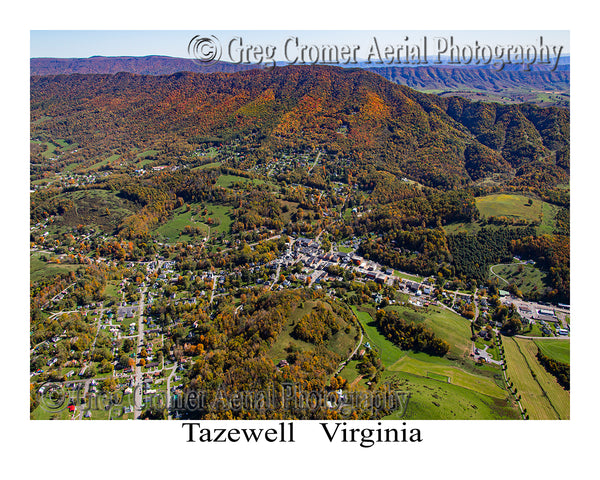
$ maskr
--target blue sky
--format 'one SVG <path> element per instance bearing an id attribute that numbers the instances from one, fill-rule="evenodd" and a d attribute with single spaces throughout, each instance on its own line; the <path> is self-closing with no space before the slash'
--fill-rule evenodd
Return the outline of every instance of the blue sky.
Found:
<path id="1" fill-rule="evenodd" d="M 537 44 L 541 35 L 547 44 L 563 46 L 563 55 L 569 52 L 569 32 L 561 30 L 461 31 L 437 31 L 429 30 L 413 31 L 409 30 L 395 31 L 363 30 L 359 31 L 278 30 L 264 31 L 226 30 L 215 31 L 167 30 L 146 31 L 142 30 L 31 30 L 30 57 L 84 58 L 96 55 L 109 56 L 130 56 L 163 55 L 188 58 L 187 45 L 194 35 L 215 35 L 224 46 L 234 37 L 241 37 L 245 44 L 276 45 L 279 56 L 280 47 L 288 36 L 297 36 L 305 44 L 351 44 L 367 45 L 375 35 L 379 43 L 399 44 L 415 42 L 426 36 L 430 41 L 433 37 L 454 37 L 456 44 L 474 44 L 475 40 L 481 44 L 496 45 Z M 405 36 L 409 36 L 409 41 L 405 42 Z"/>

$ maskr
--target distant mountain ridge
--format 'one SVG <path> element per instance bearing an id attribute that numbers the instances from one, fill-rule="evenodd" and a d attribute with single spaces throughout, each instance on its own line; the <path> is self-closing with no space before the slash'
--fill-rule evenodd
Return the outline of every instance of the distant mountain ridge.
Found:
<path id="1" fill-rule="evenodd" d="M 220 62 L 210 65 L 199 64 L 190 58 L 183 58 L 155 55 L 141 57 L 127 56 L 94 56 L 87 58 L 30 58 L 30 75 L 50 75 L 78 73 L 83 74 L 113 74 L 123 72 L 146 75 L 166 75 L 184 71 L 199 73 L 232 72 L 261 68 L 260 66 L 253 64 L 248 65 Z M 509 73 L 523 73 L 523 79 L 529 74 L 536 72 L 531 78 L 536 78 L 538 73 L 545 76 L 555 74 L 562 80 L 569 78 L 570 58 L 561 58 L 555 73 L 539 65 L 531 65 L 531 72 L 525 72 L 521 65 L 507 65 L 500 71 L 489 65 L 485 66 L 467 65 L 454 66 L 448 64 L 420 66 L 382 65 L 361 61 L 355 65 L 339 65 L 343 67 L 361 68 L 374 71 L 389 79 L 392 71 L 396 78 L 407 77 L 411 76 L 410 70 L 431 73 L 438 71 L 442 77 L 461 72 L 479 72 L 480 77 L 486 76 L 486 72 L 503 76 Z M 277 66 L 285 66 L 286 62 L 278 62 Z"/>
<path id="2" fill-rule="evenodd" d="M 224 62 L 217 62 L 211 65 L 202 65 L 188 58 L 182 58 L 154 55 L 141 57 L 123 56 L 108 57 L 102 56 L 95 56 L 87 58 L 31 58 L 30 63 L 30 75 L 50 75 L 79 73 L 80 74 L 114 74 L 122 72 L 144 75 L 163 75 L 186 71 L 198 73 L 233 72 L 254 69 L 257 65 L 240 65 Z"/>
<path id="3" fill-rule="evenodd" d="M 531 71 L 524 71 L 520 65 L 507 65 L 503 70 L 499 71 L 491 67 L 436 65 L 438 66 L 379 66 L 362 62 L 354 67 L 373 72 L 395 83 L 420 90 L 431 91 L 445 96 L 452 95 L 459 95 L 472 100 L 483 100 L 503 103 L 530 102 L 544 106 L 569 106 L 570 80 L 569 59 L 562 59 L 558 69 L 553 72 L 534 65 Z M 31 58 L 30 74 L 34 76 L 43 75 L 72 74 L 114 74 L 123 72 L 141 75 L 170 75 L 178 72 L 209 73 L 221 72 L 228 73 L 260 69 L 258 65 L 243 65 L 221 62 L 206 66 L 196 63 L 191 59 L 161 56 L 131 57 L 107 57 L 98 56 L 87 58 Z"/>

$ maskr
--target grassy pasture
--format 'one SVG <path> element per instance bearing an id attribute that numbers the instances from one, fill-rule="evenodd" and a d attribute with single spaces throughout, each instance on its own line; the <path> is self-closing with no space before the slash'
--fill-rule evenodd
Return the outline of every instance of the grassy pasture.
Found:
<path id="1" fill-rule="evenodd" d="M 114 154 L 92 165 L 85 170 L 87 171 L 96 170 L 114 161 L 119 158 L 119 154 Z"/>
<path id="2" fill-rule="evenodd" d="M 390 371 L 400 371 L 426 377 L 432 378 L 463 387 L 470 390 L 501 399 L 507 397 L 507 392 L 496 383 L 492 378 L 488 377 L 479 376 L 465 371 L 452 365 L 449 361 L 445 364 L 441 362 L 435 363 L 428 360 L 432 357 L 421 356 L 417 358 L 412 353 L 405 356 L 389 368 Z"/>
<path id="3" fill-rule="evenodd" d="M 215 168 L 221 165 L 222 162 L 214 162 L 210 163 L 198 166 L 191 169 L 193 171 L 198 170 L 202 170 Z"/>
<path id="4" fill-rule="evenodd" d="M 424 376 L 415 375 L 407 372 L 385 371 L 382 377 L 382 381 L 392 381 L 395 389 L 400 392 L 407 392 L 411 395 L 404 417 L 399 410 L 383 418 L 388 419 L 440 419 L 444 420 L 507 419 L 519 419 L 517 408 L 507 399 L 506 391 L 502 398 L 492 397 L 464 387 Z"/>
<path id="5" fill-rule="evenodd" d="M 391 342 L 380 333 L 375 326 L 375 322 L 368 312 L 360 311 L 354 306 L 351 307 L 365 330 L 365 337 L 363 342 L 369 342 L 372 347 L 378 350 L 383 364 L 386 368 L 394 364 L 405 355 L 405 352 Z"/>
<path id="6" fill-rule="evenodd" d="M 252 183 L 256 185 L 261 185 L 265 184 L 265 181 L 258 179 L 253 179 L 234 175 L 224 174 L 217 179 L 216 184 L 225 188 L 229 188 L 235 183 Z"/>
<path id="7" fill-rule="evenodd" d="M 476 198 L 476 204 L 482 216 L 486 217 L 493 216 L 503 216 L 515 218 L 524 219 L 530 222 L 539 221 L 542 214 L 542 201 L 534 199 L 531 206 L 527 205 L 530 198 L 522 195 L 512 194 L 495 194 Z"/>
<path id="8" fill-rule="evenodd" d="M 395 389 L 412 393 L 405 419 L 482 419 L 519 418 L 516 406 L 511 403 L 501 381 L 499 369 L 486 366 L 478 367 L 462 356 L 433 357 L 421 352 L 403 351 L 379 333 L 370 314 L 353 306 L 352 308 L 365 330 L 364 343 L 369 342 L 379 353 L 385 369 L 381 379 L 382 383 L 393 379 Z M 429 313 L 422 314 L 424 322 L 436 329 L 436 333 L 447 340 L 456 342 L 460 345 L 467 345 L 470 337 L 470 329 L 467 321 L 450 312 L 433 310 Z M 342 371 L 341 375 L 351 383 L 358 378 L 357 362 L 352 362 Z M 364 379 L 355 384 L 355 388 L 365 389 Z M 398 411 L 385 418 L 392 419 L 401 418 Z"/>
<path id="9" fill-rule="evenodd" d="M 36 281 L 42 278 L 53 276 L 76 270 L 76 269 L 82 265 L 70 264 L 58 264 L 45 261 L 40 258 L 45 253 L 37 252 L 33 252 L 30 257 L 30 281 Z M 46 258 L 51 256 L 46 254 Z"/>
<path id="10" fill-rule="evenodd" d="M 393 275 L 399 277 L 420 283 L 421 282 L 423 281 L 424 277 L 405 273 L 401 273 L 400 271 L 396 270 L 394 270 Z"/>
<path id="11" fill-rule="evenodd" d="M 308 314 L 319 305 L 320 305 L 331 311 L 330 305 L 325 302 L 309 300 L 305 301 L 291 312 L 283 327 L 282 331 L 279 335 L 269 351 L 269 356 L 275 363 L 287 357 L 286 348 L 291 345 L 302 351 L 314 350 L 316 345 L 295 338 L 291 335 L 295 325 L 301 318 Z M 356 345 L 355 337 L 357 334 L 356 328 L 352 327 L 349 333 L 345 333 L 343 328 L 326 341 L 324 344 L 326 348 L 341 356 L 344 360 L 350 354 Z M 344 321 L 338 316 L 337 317 L 341 325 Z M 358 375 L 357 371 L 353 379 Z"/>
<path id="12" fill-rule="evenodd" d="M 458 356 L 462 356 L 470 351 L 470 341 L 471 331 L 469 321 L 458 315 L 442 307 L 432 306 L 417 312 L 406 306 L 396 305 L 386 307 L 387 310 L 394 310 L 403 318 L 407 321 L 422 321 L 439 337 L 449 342 L 451 346 L 450 352 Z"/>
<path id="13" fill-rule="evenodd" d="M 563 340 L 539 341 L 534 342 L 539 348 L 543 354 L 555 360 L 563 363 L 570 364 L 570 340 Z"/>
<path id="14" fill-rule="evenodd" d="M 507 364 L 507 374 L 521 396 L 521 403 L 532 419 L 568 419 L 570 415 L 570 394 L 559 385 L 555 378 L 542 367 L 536 359 L 537 347 L 534 341 L 523 339 L 505 337 L 503 342 Z"/>
<path id="15" fill-rule="evenodd" d="M 555 226 L 555 219 L 557 207 L 537 199 L 531 199 L 533 204 L 529 205 L 530 197 L 517 194 L 494 194 L 476 198 L 476 205 L 483 219 L 491 216 L 498 217 L 502 216 L 518 220 L 524 220 L 528 223 L 535 222 L 541 223 L 537 228 L 538 234 L 549 234 L 553 233 Z M 476 234 L 481 228 L 481 222 L 461 223 L 448 224 L 443 227 L 447 234 L 455 234 L 461 232 L 465 232 L 469 234 Z M 500 225 L 496 225 L 490 224 L 489 227 L 504 228 Z"/>
<path id="16" fill-rule="evenodd" d="M 156 229 L 159 234 L 165 236 L 171 241 L 189 241 L 193 239 L 190 236 L 181 234 L 185 226 L 198 227 L 203 229 L 204 235 L 208 235 L 209 229 L 211 238 L 214 234 L 223 233 L 228 234 L 233 220 L 230 215 L 232 209 L 228 206 L 207 204 L 206 205 L 192 204 L 190 211 L 184 206 L 179 208 L 174 211 L 174 216 L 168 221 Z M 219 221 L 219 225 L 209 225 L 207 222 L 208 218 Z M 203 210 L 203 205 L 207 211 L 207 216 L 202 215 L 198 210 Z"/>
<path id="17" fill-rule="evenodd" d="M 535 266 L 530 264 L 522 265 L 522 271 L 520 272 L 520 265 L 516 263 L 508 265 L 498 265 L 493 267 L 493 271 L 509 283 L 514 283 L 526 296 L 536 291 L 542 292 L 548 285 L 546 281 L 547 274 Z M 490 273 L 490 278 L 496 278 Z M 500 282 L 504 285 L 504 282 Z"/>

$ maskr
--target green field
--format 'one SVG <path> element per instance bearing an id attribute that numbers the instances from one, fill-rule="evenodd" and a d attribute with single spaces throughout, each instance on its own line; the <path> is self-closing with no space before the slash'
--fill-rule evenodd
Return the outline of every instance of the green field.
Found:
<path id="1" fill-rule="evenodd" d="M 438 336 L 449 342 L 451 346 L 450 352 L 458 356 L 463 356 L 469 353 L 471 344 L 470 339 L 471 334 L 470 321 L 448 310 L 441 307 L 429 307 L 426 316 L 425 324 Z"/>
<path id="2" fill-rule="evenodd" d="M 542 221 L 539 227 L 537 227 L 537 234 L 553 234 L 556 227 L 556 223 L 555 218 L 559 208 L 556 206 L 542 201 Z"/>
<path id="3" fill-rule="evenodd" d="M 149 149 L 137 154 L 136 158 L 140 159 L 144 159 L 149 156 L 153 156 L 160 152 L 157 150 Z"/>
<path id="4" fill-rule="evenodd" d="M 450 377 L 437 373 L 429 371 L 426 371 L 427 375 L 425 375 L 429 378 L 435 379 L 446 383 L 450 383 Z"/>
<path id="5" fill-rule="evenodd" d="M 31 140 L 31 143 L 44 145 L 47 149 L 41 154 L 44 159 L 47 159 L 53 156 L 58 148 L 57 146 L 50 142 L 43 142 L 35 140 Z"/>
<path id="6" fill-rule="evenodd" d="M 374 321 L 370 314 L 367 312 L 357 310 L 357 307 L 351 306 L 352 309 L 363 326 L 365 332 L 365 336 L 363 343 L 369 342 L 372 348 L 375 348 L 379 353 L 383 364 L 386 368 L 392 365 L 405 355 L 405 352 L 385 338 L 377 329 Z"/>
<path id="7" fill-rule="evenodd" d="M 195 167 L 190 170 L 199 170 L 210 169 L 215 168 L 221 165 L 222 162 L 214 162 L 206 164 L 196 167 Z"/>
<path id="8" fill-rule="evenodd" d="M 369 313 L 352 307 L 365 330 L 364 343 L 369 342 L 379 353 L 385 369 L 382 380 L 390 377 L 401 378 L 413 396 L 411 400 L 412 404 L 407 418 L 455 418 L 466 419 L 518 418 L 517 412 L 508 400 L 508 393 L 503 387 L 499 369 L 491 366 L 477 366 L 467 358 L 470 347 L 470 329 L 468 321 L 451 312 L 433 308 L 428 312 L 421 314 L 414 312 L 406 307 L 392 306 L 387 308 L 411 314 L 410 318 L 415 322 L 415 315 L 422 315 L 422 320 L 440 336 L 450 342 L 454 353 L 446 357 L 434 357 L 421 352 L 404 351 L 393 344 L 378 332 Z M 358 373 L 352 363 L 342 371 L 342 376 L 351 383 L 357 378 Z M 364 381 L 357 383 L 360 389 Z M 389 418 L 396 418 L 393 413 Z"/>
<path id="9" fill-rule="evenodd" d="M 48 159 L 52 157 L 58 153 L 69 151 L 77 148 L 78 144 L 76 143 L 69 144 L 65 140 L 61 139 L 57 139 L 52 142 L 42 142 L 38 140 L 30 140 L 31 143 L 35 144 L 44 145 L 47 149 L 41 154 L 44 159 Z"/>
<path id="10" fill-rule="evenodd" d="M 546 281 L 547 276 L 546 272 L 542 271 L 534 265 L 513 263 L 514 264 L 505 264 L 493 266 L 493 272 L 509 283 L 513 283 L 521 290 L 526 297 L 536 292 L 543 292 L 548 285 Z M 500 281 L 500 288 L 508 283 Z M 489 278 L 497 278 L 490 272 Z"/>
<path id="11" fill-rule="evenodd" d="M 348 384 L 352 384 L 352 382 L 356 381 L 360 374 L 357 368 L 358 364 L 360 363 L 359 360 L 352 360 L 343 368 L 339 375 L 341 377 L 347 380 Z M 366 388 L 366 385 L 363 383 L 367 380 L 362 380 L 362 382 L 357 382 L 361 388 Z"/>
<path id="12" fill-rule="evenodd" d="M 70 271 L 74 271 L 82 265 L 70 264 L 64 264 L 50 263 L 39 258 L 45 255 L 49 259 L 52 255 L 39 252 L 33 252 L 30 257 L 30 281 L 36 281 L 43 278 L 65 273 Z"/>
<path id="13" fill-rule="evenodd" d="M 121 287 L 117 284 L 120 282 L 116 281 L 109 281 L 106 285 L 103 293 L 107 298 L 109 300 L 120 301 L 122 297 L 121 293 L 118 292 Z"/>
<path id="14" fill-rule="evenodd" d="M 459 223 L 454 223 L 448 224 L 443 227 L 446 234 L 457 234 L 463 232 L 472 235 L 477 233 L 481 228 L 480 222 L 465 223 L 461 222 Z"/>
<path id="15" fill-rule="evenodd" d="M 118 154 L 114 154 L 96 163 L 85 169 L 87 171 L 96 170 L 112 162 L 120 157 L 120 155 Z"/>
<path id="16" fill-rule="evenodd" d="M 244 177 L 235 175 L 221 174 L 217 180 L 216 184 L 223 187 L 227 188 L 231 188 L 234 183 L 252 183 L 256 185 L 263 185 L 267 183 L 264 180 Z"/>
<path id="17" fill-rule="evenodd" d="M 169 241 L 191 241 L 192 237 L 188 235 L 181 235 L 185 226 L 198 227 L 203 228 L 203 235 L 208 236 L 210 227 L 210 236 L 220 233 L 228 234 L 233 220 L 230 215 L 231 208 L 227 206 L 206 204 L 207 215 L 203 216 L 198 210 L 202 210 L 198 204 L 193 204 L 189 210 L 184 206 L 174 210 L 174 217 L 156 229 L 159 234 L 169 239 Z M 210 218 L 214 220 L 220 224 L 208 225 L 207 220 Z"/>
<path id="18" fill-rule="evenodd" d="M 537 347 L 536 342 L 524 339 L 504 337 L 503 342 L 505 350 L 507 369 L 506 373 L 522 397 L 521 402 L 531 419 L 570 419 L 570 394 L 559 385 L 555 378 L 542 367 L 536 359 Z"/>
<path id="19" fill-rule="evenodd" d="M 476 205 L 483 217 L 495 216 L 496 217 L 502 216 L 519 219 L 523 219 L 529 222 L 536 222 L 542 220 L 542 201 L 536 199 L 532 199 L 532 205 L 528 205 L 530 198 L 522 195 L 514 194 L 495 194 L 476 198 Z"/>
<path id="20" fill-rule="evenodd" d="M 387 370 L 392 371 L 401 371 L 403 372 L 444 381 L 488 396 L 502 399 L 506 397 L 507 393 L 493 378 L 476 375 L 465 371 L 457 367 L 452 365 L 450 361 L 443 362 L 443 361 L 438 362 L 437 358 L 428 356 L 423 354 L 417 355 L 412 353 L 405 356 Z"/>
<path id="21" fill-rule="evenodd" d="M 150 150 L 146 150 L 136 155 L 136 168 L 143 168 L 155 161 L 155 158 L 147 158 L 150 157 L 154 157 L 160 151 L 151 149 Z"/>
<path id="22" fill-rule="evenodd" d="M 422 321 L 439 337 L 447 341 L 451 346 L 449 353 L 453 358 L 463 358 L 469 354 L 471 344 L 470 339 L 471 333 L 470 322 L 462 317 L 448 310 L 438 307 L 429 307 L 428 311 L 414 312 L 411 308 L 399 305 L 393 305 L 385 308 L 397 312 L 408 321 Z M 382 361 L 386 367 L 396 363 L 406 353 L 393 344 L 378 331 L 372 317 L 368 312 L 359 310 L 353 306 L 353 310 L 364 327 L 366 335 L 374 346 L 381 352 Z"/>
<path id="23" fill-rule="evenodd" d="M 549 234 L 553 233 L 555 226 L 555 218 L 558 207 L 540 200 L 531 198 L 532 204 L 528 205 L 530 198 L 526 196 L 517 194 L 494 194 L 481 197 L 477 197 L 475 200 L 482 219 L 492 216 L 497 217 L 505 217 L 516 220 L 523 220 L 529 223 L 533 222 L 540 223 L 537 229 L 538 234 Z M 478 222 L 464 223 L 465 222 L 447 224 L 443 228 L 447 234 L 456 234 L 460 232 L 465 232 L 468 234 L 475 234 L 482 228 L 482 222 Z M 501 228 L 501 225 L 488 224 L 488 228 Z"/>
<path id="24" fill-rule="evenodd" d="M 507 393 L 501 398 L 489 396 L 470 389 L 442 381 L 436 378 L 430 378 L 405 372 L 394 372 L 388 371 L 382 376 L 382 380 L 391 382 L 395 390 L 411 394 L 405 414 L 401 417 L 401 412 L 395 412 L 383 418 L 388 419 L 434 419 L 451 420 L 500 419 L 519 419 L 518 411 L 507 398 Z"/>
<path id="25" fill-rule="evenodd" d="M 436 306 L 431 306 L 426 309 L 416 312 L 410 307 L 398 305 L 387 306 L 385 310 L 393 310 L 397 312 L 404 318 L 409 321 L 422 321 L 438 336 L 446 340 L 451 346 L 450 353 L 457 357 L 461 357 L 469 354 L 471 343 L 470 339 L 471 335 L 470 322 L 464 318 L 456 314 L 449 310 Z"/>
<path id="26" fill-rule="evenodd" d="M 570 364 L 570 340 L 555 340 L 545 341 L 535 341 L 535 343 L 539 348 L 543 354 L 555 360 L 563 363 Z"/>
<path id="27" fill-rule="evenodd" d="M 404 273 L 399 272 L 401 271 L 395 270 L 394 269 L 393 275 L 399 277 L 413 281 L 421 283 L 425 277 Z"/>
<path id="28" fill-rule="evenodd" d="M 325 302 L 315 301 L 304 301 L 302 307 L 297 307 L 291 312 L 286 321 L 281 332 L 272 346 L 268 354 L 271 359 L 276 363 L 287 357 L 286 348 L 291 345 L 302 351 L 314 350 L 317 346 L 291 336 L 295 324 L 304 316 L 308 314 L 319 304 L 329 309 L 329 305 Z M 324 343 L 325 347 L 337 354 L 344 360 L 352 351 L 356 345 L 357 341 L 356 337 L 358 333 L 356 327 L 352 327 L 349 333 L 345 333 L 343 329 L 340 330 Z"/>

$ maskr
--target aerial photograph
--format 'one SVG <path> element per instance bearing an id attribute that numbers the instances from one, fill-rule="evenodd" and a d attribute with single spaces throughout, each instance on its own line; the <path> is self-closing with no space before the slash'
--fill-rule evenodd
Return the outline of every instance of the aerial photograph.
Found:
<path id="1" fill-rule="evenodd" d="M 284 420 L 369 421 L 386 426 L 389 420 L 571 420 L 570 383 L 570 32 L 565 30 L 473 31 L 140 31 L 32 30 L 29 66 L 29 420 L 280 420 L 282 436 L 289 435 Z M 135 55 L 132 45 L 149 46 Z"/>

